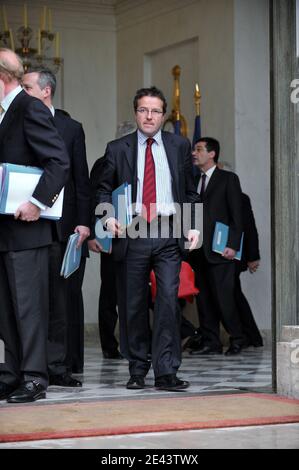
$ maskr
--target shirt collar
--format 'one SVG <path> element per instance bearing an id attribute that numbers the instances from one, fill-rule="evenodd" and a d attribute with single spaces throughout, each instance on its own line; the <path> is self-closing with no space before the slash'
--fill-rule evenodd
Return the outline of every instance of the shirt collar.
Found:
<path id="1" fill-rule="evenodd" d="M 205 172 L 206 176 L 210 179 L 216 167 L 216 165 L 210 168 L 210 169 Z"/>
<path id="2" fill-rule="evenodd" d="M 18 94 L 22 91 L 22 87 L 20 85 L 15 88 L 9 93 L 6 96 L 1 102 L 1 105 L 5 112 L 7 111 L 12 102 Z"/>
<path id="3" fill-rule="evenodd" d="M 138 139 L 138 143 L 142 145 L 146 143 L 146 142 L 149 137 L 145 135 L 138 129 L 137 132 Z M 157 144 L 162 144 L 162 139 L 161 130 L 160 130 L 152 137 Z"/>
<path id="4" fill-rule="evenodd" d="M 55 109 L 52 104 L 49 108 L 51 113 L 54 118 L 55 115 Z"/>

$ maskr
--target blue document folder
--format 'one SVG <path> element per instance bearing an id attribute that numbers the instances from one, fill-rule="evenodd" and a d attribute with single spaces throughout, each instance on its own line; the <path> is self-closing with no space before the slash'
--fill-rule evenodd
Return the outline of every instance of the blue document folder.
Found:
<path id="1" fill-rule="evenodd" d="M 113 235 L 109 231 L 104 229 L 101 219 L 97 218 L 96 217 L 95 230 L 95 234 L 96 240 L 100 243 L 102 247 L 102 251 L 106 253 L 111 253 L 112 247 L 112 241 Z"/>
<path id="2" fill-rule="evenodd" d="M 130 225 L 132 221 L 132 189 L 131 185 L 126 182 L 120 186 L 112 192 L 112 203 L 114 207 L 115 213 L 115 217 L 123 227 Z"/>
<path id="3" fill-rule="evenodd" d="M 0 178 L 1 176 L 0 191 L 0 213 L 10 215 L 14 214 L 19 206 L 30 199 L 36 187 L 43 172 L 41 168 L 30 166 L 6 163 L 2 163 L 1 166 Z M 62 190 L 55 204 L 50 208 L 41 211 L 40 217 L 58 220 L 61 218 L 62 211 L 64 190 Z"/>
<path id="4" fill-rule="evenodd" d="M 68 278 L 74 272 L 79 268 L 81 259 L 81 251 L 82 253 L 81 245 L 78 249 L 76 246 L 79 238 L 79 233 L 75 233 L 69 236 L 67 245 L 62 264 L 61 269 L 60 275 L 64 277 L 64 278 Z"/>
<path id="5" fill-rule="evenodd" d="M 213 239 L 212 246 L 212 250 L 217 253 L 222 254 L 227 245 L 229 228 L 227 225 L 220 222 L 216 222 Z M 242 233 L 242 234 L 239 251 L 236 254 L 234 259 L 239 260 L 241 259 L 243 244 L 244 233 Z"/>

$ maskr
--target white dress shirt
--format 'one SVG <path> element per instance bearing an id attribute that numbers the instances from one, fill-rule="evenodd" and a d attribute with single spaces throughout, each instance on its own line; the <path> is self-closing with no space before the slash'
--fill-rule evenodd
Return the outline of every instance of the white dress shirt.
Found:
<path id="1" fill-rule="evenodd" d="M 216 168 L 216 165 L 215 165 L 205 172 L 201 172 L 201 174 L 205 173 L 206 177 L 205 184 L 205 190 L 206 190 L 211 177 L 213 173 Z M 197 188 L 197 192 L 200 194 L 202 183 L 202 178 L 200 178 L 199 183 Z"/>
<path id="2" fill-rule="evenodd" d="M 154 141 L 151 147 L 155 165 L 156 187 L 156 206 L 158 215 L 168 216 L 176 213 L 172 191 L 172 179 L 169 167 L 166 153 L 162 139 L 161 130 L 159 130 L 153 137 Z M 136 214 L 141 214 L 142 210 L 142 205 L 143 183 L 144 178 L 145 156 L 148 137 L 143 134 L 140 130 L 137 130 L 138 144 L 137 176 L 137 186 L 136 209 Z"/>

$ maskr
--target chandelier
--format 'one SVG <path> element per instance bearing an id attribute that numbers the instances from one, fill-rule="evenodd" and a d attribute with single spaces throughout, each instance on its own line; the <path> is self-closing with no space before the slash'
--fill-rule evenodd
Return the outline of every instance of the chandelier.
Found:
<path id="1" fill-rule="evenodd" d="M 0 46 L 12 49 L 22 58 L 25 72 L 32 67 L 37 67 L 35 66 L 50 68 L 55 75 L 58 72 L 63 60 L 60 56 L 60 37 L 58 32 L 54 32 L 52 26 L 52 14 L 51 10 L 44 6 L 41 12 L 40 27 L 35 31 L 28 25 L 28 17 L 27 4 L 23 5 L 23 24 L 14 32 L 9 26 L 7 18 L 7 14 L 5 6 L 2 7 L 2 27 L 0 31 Z"/>

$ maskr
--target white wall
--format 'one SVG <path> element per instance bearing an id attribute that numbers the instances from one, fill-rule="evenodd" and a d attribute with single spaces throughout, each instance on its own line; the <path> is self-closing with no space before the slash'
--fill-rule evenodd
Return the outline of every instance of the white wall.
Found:
<path id="1" fill-rule="evenodd" d="M 261 258 L 261 266 L 257 273 L 253 275 L 247 273 L 242 275 L 242 281 L 244 292 L 248 298 L 258 321 L 259 326 L 263 329 L 271 329 L 271 268 L 270 197 L 270 70 L 269 51 L 268 0 L 235 0 L 235 127 L 236 171 L 240 178 L 243 190 L 250 196 L 259 234 Z"/>

